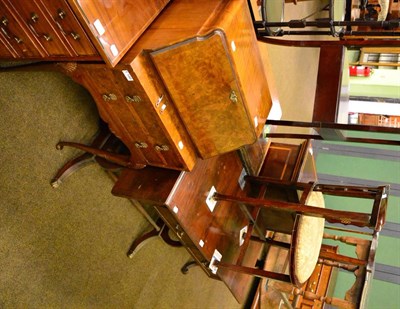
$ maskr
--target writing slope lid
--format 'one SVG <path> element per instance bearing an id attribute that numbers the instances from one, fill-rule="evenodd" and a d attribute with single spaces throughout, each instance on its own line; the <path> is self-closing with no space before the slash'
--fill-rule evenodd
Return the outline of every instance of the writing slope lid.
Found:
<path id="1" fill-rule="evenodd" d="M 255 127 L 249 114 L 241 93 L 240 85 L 236 76 L 233 63 L 229 54 L 224 33 L 218 29 L 208 35 L 196 37 L 158 50 L 150 53 L 152 59 L 163 80 L 185 126 L 201 157 L 207 158 L 234 150 L 244 145 L 251 144 L 256 141 Z"/>

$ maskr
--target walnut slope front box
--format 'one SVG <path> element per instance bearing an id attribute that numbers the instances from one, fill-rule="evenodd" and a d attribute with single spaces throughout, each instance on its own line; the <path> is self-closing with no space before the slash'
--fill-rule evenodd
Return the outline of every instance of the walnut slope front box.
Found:
<path id="1" fill-rule="evenodd" d="M 154 66 L 165 86 L 200 157 L 207 158 L 234 150 L 255 142 L 261 131 L 271 106 L 271 100 L 246 0 L 219 1 L 215 0 L 197 1 L 178 0 L 172 2 L 145 32 L 116 68 L 121 71 L 135 67 L 139 63 L 147 62 L 149 66 Z"/>

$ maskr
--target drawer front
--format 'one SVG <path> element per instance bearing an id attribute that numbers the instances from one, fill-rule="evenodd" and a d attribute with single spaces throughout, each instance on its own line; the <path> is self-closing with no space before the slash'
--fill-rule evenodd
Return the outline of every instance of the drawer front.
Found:
<path id="1" fill-rule="evenodd" d="M 50 21 L 64 39 L 71 47 L 75 53 L 79 56 L 89 56 L 98 55 L 94 47 L 68 5 L 64 0 L 55 0 L 47 1 L 41 0 L 40 4 L 42 8 L 46 10 L 51 17 Z"/>
<path id="2" fill-rule="evenodd" d="M 157 125 L 157 121 L 153 119 L 147 123 L 144 123 L 143 118 L 137 112 L 133 105 L 136 104 L 146 104 L 146 100 L 133 95 L 127 95 L 123 93 L 119 87 L 114 81 L 114 76 L 111 70 L 105 68 L 95 70 L 91 69 L 87 70 L 85 80 L 89 80 L 89 88 L 97 104 L 101 117 L 109 124 L 110 128 L 124 143 L 128 147 L 135 162 L 150 165 L 178 169 L 183 169 L 181 162 L 177 159 L 174 150 L 165 135 L 160 134 L 155 138 L 151 131 L 163 132 Z"/>
<path id="3" fill-rule="evenodd" d="M 144 75 L 138 76 L 131 67 L 122 67 L 118 66 L 114 72 L 115 77 L 119 87 L 123 91 L 128 104 L 135 111 L 153 140 L 155 149 L 160 153 L 168 164 L 168 168 L 191 170 L 195 163 L 196 157 L 190 140 L 182 124 L 169 97 L 161 83 L 152 79 L 149 81 Z"/>
<path id="4" fill-rule="evenodd" d="M 26 26 L 29 30 L 33 37 L 46 52 L 48 56 L 73 56 L 73 54 L 69 51 L 67 47 L 63 42 L 59 35 L 52 26 L 50 22 L 49 17 L 37 3 L 36 1 L 24 1 L 12 0 L 11 3 L 20 20 L 20 24 Z"/>
<path id="5" fill-rule="evenodd" d="M 100 115 L 103 120 L 108 123 L 110 129 L 117 137 L 123 141 L 130 151 L 131 156 L 136 163 L 147 164 L 147 160 L 143 150 L 146 149 L 146 136 L 140 129 L 134 117 L 125 111 L 121 112 L 119 109 L 120 103 L 123 99 L 119 92 L 115 90 L 115 86 L 110 79 L 110 75 L 108 70 L 99 69 L 95 70 L 90 69 L 84 71 L 83 84 L 89 91 L 95 100 Z"/>
<path id="6" fill-rule="evenodd" d="M 4 57 L 5 58 L 16 58 L 17 56 L 12 48 L 0 33 L 0 58 Z"/>
<path id="7" fill-rule="evenodd" d="M 128 94 L 124 92 L 125 106 L 134 114 L 136 114 L 142 125 L 144 132 L 145 130 L 150 141 L 151 139 L 151 146 L 157 154 L 162 160 L 162 166 L 173 168 L 182 169 L 183 165 L 179 159 L 179 153 L 177 154 L 174 147 L 165 134 L 161 126 L 159 121 L 157 121 L 157 115 L 149 107 L 151 103 L 146 95 L 137 96 L 136 93 L 132 95 L 132 89 Z M 137 97 L 140 97 L 140 101 L 136 100 Z"/>
<path id="8" fill-rule="evenodd" d="M 40 52 L 37 47 L 31 39 L 21 27 L 12 12 L 11 6 L 5 2 L 0 6 L 0 35 L 5 46 L 4 49 L 9 51 L 6 53 L 1 52 L 0 56 L 8 57 L 11 54 L 14 58 L 23 57 L 40 57 L 44 55 L 44 51 Z"/>
<path id="9" fill-rule="evenodd" d="M 127 104 L 123 95 L 119 92 L 117 92 L 115 100 L 107 98 L 109 92 L 104 92 L 102 96 L 104 103 L 102 103 L 103 106 L 113 118 L 113 122 L 118 122 L 125 128 L 128 139 L 126 144 L 130 148 L 134 147 L 141 152 L 148 164 L 158 166 L 167 166 L 168 162 L 165 160 L 160 151 L 157 150 L 157 145 L 150 135 L 149 135 L 145 126 L 134 110 Z M 158 147 L 162 147 L 168 151 L 171 147 L 167 144 L 163 144 L 159 143 Z"/>

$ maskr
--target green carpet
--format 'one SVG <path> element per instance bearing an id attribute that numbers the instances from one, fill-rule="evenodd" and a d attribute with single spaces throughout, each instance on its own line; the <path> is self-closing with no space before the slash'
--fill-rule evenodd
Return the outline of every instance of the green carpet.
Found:
<path id="1" fill-rule="evenodd" d="M 125 255 L 133 239 L 151 227 L 129 201 L 111 195 L 112 181 L 98 165 L 91 165 L 70 176 L 57 190 L 50 187 L 50 181 L 60 166 L 81 152 L 72 149 L 56 150 L 55 145 L 60 140 L 88 143 L 97 130 L 98 113 L 91 96 L 80 86 L 61 74 L 53 72 L 0 72 L 0 192 L 1 196 L 0 219 L 0 308 L 219 308 L 236 308 L 240 307 L 223 283 L 210 279 L 198 268 L 191 269 L 188 275 L 181 274 L 180 268 L 190 257 L 184 248 L 171 248 L 157 238 L 150 240 L 131 260 Z"/>

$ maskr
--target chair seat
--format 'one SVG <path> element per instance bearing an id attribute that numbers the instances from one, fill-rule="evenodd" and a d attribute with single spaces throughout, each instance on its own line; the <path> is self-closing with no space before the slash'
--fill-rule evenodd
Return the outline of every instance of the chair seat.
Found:
<path id="1" fill-rule="evenodd" d="M 292 275 L 295 285 L 299 286 L 308 280 L 313 272 L 317 264 L 323 238 L 325 219 L 303 215 L 298 218 L 297 233 L 294 240 L 295 242 L 291 255 Z M 324 198 L 322 192 L 311 192 L 308 197 L 305 204 L 311 206 L 325 208 Z M 302 191 L 297 193 L 301 195 Z"/>

